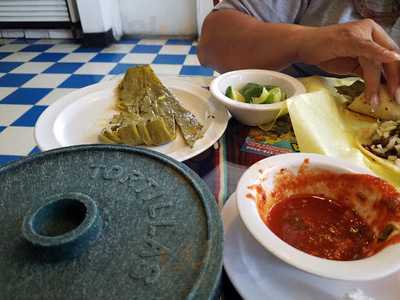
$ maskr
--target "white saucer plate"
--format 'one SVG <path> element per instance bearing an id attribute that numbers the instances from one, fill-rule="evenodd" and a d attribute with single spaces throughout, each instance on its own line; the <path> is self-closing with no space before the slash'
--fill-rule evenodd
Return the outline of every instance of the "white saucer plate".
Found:
<path id="1" fill-rule="evenodd" d="M 46 109 L 37 122 L 35 129 L 35 136 L 37 144 L 42 151 L 63 147 L 75 145 L 99 143 L 98 135 L 107 123 L 116 112 L 114 108 L 116 97 L 116 88 L 122 78 L 119 78 L 89 86 L 71 93 L 63 97 Z M 202 87 L 182 78 L 165 76 L 159 78 L 179 100 L 182 105 L 193 113 L 204 126 L 204 137 L 196 142 L 192 149 L 184 141 L 182 135 L 178 134 L 176 139 L 168 144 L 156 147 L 147 147 L 153 150 L 167 155 L 179 161 L 183 161 L 199 154 L 215 144 L 225 131 L 230 115 L 223 105 L 214 100 L 210 93 Z"/>
<path id="2" fill-rule="evenodd" d="M 360 289 L 364 295 L 376 300 L 398 300 L 400 293 L 400 271 L 382 279 L 369 281 L 349 281 L 328 279 L 307 273 L 287 264 L 270 253 L 259 244 L 246 229 L 239 216 L 236 201 L 236 195 L 232 194 L 223 209 L 222 214 L 224 226 L 224 267 L 234 286 L 243 298 L 249 300 L 322 300 L 345 300 L 354 298 L 346 298 L 346 293 L 353 293 Z"/>

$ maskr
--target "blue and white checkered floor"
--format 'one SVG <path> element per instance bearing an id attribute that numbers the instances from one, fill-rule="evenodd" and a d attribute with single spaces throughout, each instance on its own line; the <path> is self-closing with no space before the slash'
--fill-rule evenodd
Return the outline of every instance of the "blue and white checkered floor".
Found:
<path id="1" fill-rule="evenodd" d="M 37 119 L 44 110 L 55 101 L 64 95 L 76 89 L 108 79 L 125 72 L 128 67 L 139 64 L 150 64 L 158 75 L 214 76 L 214 70 L 200 66 L 196 53 L 196 42 L 191 40 L 177 39 L 124 39 L 106 48 L 85 48 L 71 40 L 11 39 L 0 41 L 0 165 L 38 151 L 33 136 L 33 130 Z"/>

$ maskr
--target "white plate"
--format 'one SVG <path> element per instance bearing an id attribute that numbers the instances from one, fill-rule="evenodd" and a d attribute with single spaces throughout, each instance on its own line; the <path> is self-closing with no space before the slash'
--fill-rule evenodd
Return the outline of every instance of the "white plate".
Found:
<path id="1" fill-rule="evenodd" d="M 92 144 L 99 143 L 97 137 L 102 129 L 116 112 L 114 106 L 116 95 L 116 87 L 122 78 L 117 79 L 92 85 L 73 92 L 63 97 L 46 109 L 37 122 L 35 129 L 35 138 L 40 149 L 44 151 L 56 148 L 82 144 Z M 162 81 L 179 100 L 182 105 L 193 113 L 204 126 L 204 137 L 196 142 L 193 149 L 186 145 L 180 133 L 175 140 L 165 145 L 149 148 L 169 156 L 179 161 L 184 161 L 204 151 L 214 144 L 221 137 L 225 130 L 230 116 L 224 106 L 213 99 L 207 90 L 184 79 L 176 77 L 160 77 Z"/>
<path id="2" fill-rule="evenodd" d="M 398 300 L 400 293 L 400 272 L 391 275 L 379 280 L 365 282 L 357 281 L 347 281 L 328 279 L 313 275 L 297 269 L 285 263 L 264 249 L 250 234 L 241 222 L 235 201 L 236 195 L 232 194 L 223 209 L 222 214 L 224 226 L 224 267 L 234 286 L 244 299 L 251 300 L 263 300 L 267 299 L 274 300 L 343 300 L 352 298 L 345 298 L 345 294 L 360 289 L 365 295 L 377 300 Z"/>

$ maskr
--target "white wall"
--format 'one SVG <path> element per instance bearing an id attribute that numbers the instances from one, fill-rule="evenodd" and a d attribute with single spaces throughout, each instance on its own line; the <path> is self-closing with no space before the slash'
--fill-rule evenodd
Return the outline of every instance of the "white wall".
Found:
<path id="1" fill-rule="evenodd" d="M 213 0 L 196 0 L 196 4 L 197 24 L 198 33 L 200 36 L 201 32 L 202 25 L 204 21 L 204 20 L 208 14 L 212 11 L 213 7 L 214 7 Z"/>
<path id="2" fill-rule="evenodd" d="M 103 15 L 104 8 L 103 10 L 104 5 L 108 6 L 107 0 L 77 0 L 78 10 L 79 8 L 79 13 L 81 17 L 81 22 L 84 33 L 90 33 L 105 32 L 111 28 L 111 19 L 108 14 Z"/>
<path id="3" fill-rule="evenodd" d="M 122 29 L 124 34 L 164 34 L 168 35 L 172 34 L 185 35 L 189 35 L 197 33 L 196 18 L 196 0 L 120 0 L 120 8 L 122 24 Z"/>
<path id="4" fill-rule="evenodd" d="M 115 37 L 118 38 L 122 34 L 121 30 L 121 26 L 120 13 L 118 5 L 118 1 L 112 0 L 77 0 L 77 4 L 81 21 L 83 31 L 86 33 L 92 33 L 105 32 L 112 28 Z"/>

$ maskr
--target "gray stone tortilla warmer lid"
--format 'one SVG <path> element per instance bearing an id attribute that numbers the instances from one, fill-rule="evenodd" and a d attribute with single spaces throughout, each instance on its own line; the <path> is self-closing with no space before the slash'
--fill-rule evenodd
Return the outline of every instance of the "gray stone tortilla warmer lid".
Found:
<path id="1" fill-rule="evenodd" d="M 111 145 L 85 145 L 54 150 L 29 157 L 0 168 L 0 299 L 7 299 L 170 299 L 210 299 L 215 297 L 222 266 L 222 225 L 215 199 L 203 181 L 185 165 L 155 152 L 143 149 Z"/>

